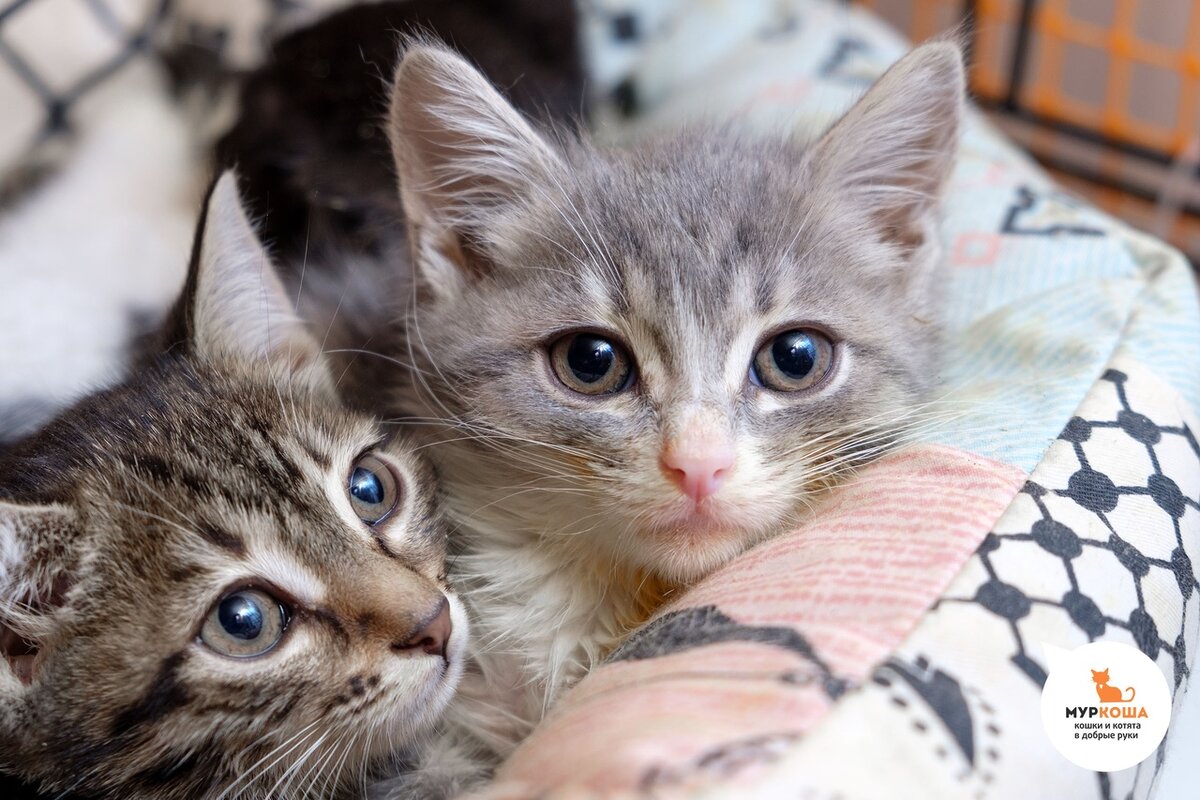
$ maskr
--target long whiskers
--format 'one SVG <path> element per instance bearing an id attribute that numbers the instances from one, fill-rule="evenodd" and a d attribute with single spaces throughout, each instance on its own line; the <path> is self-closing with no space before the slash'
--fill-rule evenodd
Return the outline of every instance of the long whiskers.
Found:
<path id="1" fill-rule="evenodd" d="M 252 782 L 271 769 L 283 758 L 284 758 L 310 734 L 319 721 L 313 720 L 271 749 L 263 756 L 248 767 L 242 770 L 241 774 L 219 795 L 213 800 L 224 800 L 228 797 L 239 798 L 252 786 Z M 271 762 L 260 770 L 257 769 L 269 760 Z"/>

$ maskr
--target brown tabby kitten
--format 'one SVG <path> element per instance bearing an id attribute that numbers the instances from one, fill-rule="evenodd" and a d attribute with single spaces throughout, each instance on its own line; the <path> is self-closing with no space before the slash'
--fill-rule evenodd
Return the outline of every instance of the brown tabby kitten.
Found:
<path id="1" fill-rule="evenodd" d="M 0 460 L 0 768 L 50 791 L 117 798 L 306 797 L 359 787 L 373 764 L 415 742 L 448 704 L 463 668 L 466 616 L 445 582 L 446 532 L 429 466 L 375 421 L 343 409 L 317 342 L 304 330 L 239 205 L 235 179 L 228 173 L 216 184 L 200 227 L 186 288 L 162 335 L 162 346 L 122 385 L 90 396 Z"/>
<path id="2" fill-rule="evenodd" d="M 415 47 L 404 56 L 395 78 L 390 130 L 417 278 L 408 318 L 406 385 L 392 402 L 438 435 L 433 455 L 463 532 L 453 570 L 465 583 L 479 633 L 478 673 L 463 684 L 462 729 L 503 757 L 562 690 L 597 662 L 669 592 L 711 571 L 751 545 L 796 524 L 824 487 L 894 443 L 913 419 L 936 375 L 939 200 L 954 161 L 965 92 L 960 54 L 951 44 L 934 42 L 906 56 L 813 146 L 719 129 L 688 129 L 624 149 L 605 149 L 584 141 L 562 145 L 540 134 L 461 58 L 443 48 Z"/>

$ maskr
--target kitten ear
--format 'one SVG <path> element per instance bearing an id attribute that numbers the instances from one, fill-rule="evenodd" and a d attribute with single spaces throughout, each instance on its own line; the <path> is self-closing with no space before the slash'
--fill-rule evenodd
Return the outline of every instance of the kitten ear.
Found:
<path id="1" fill-rule="evenodd" d="M 267 253 L 255 233 L 240 201 L 235 173 L 226 170 L 215 183 L 209 195 L 194 245 L 191 265 L 183 294 L 168 324 L 167 345 L 183 344 L 186 350 L 203 358 L 234 357 L 270 360 L 294 371 L 322 362 L 319 344 L 308 334 Z"/>
<path id="2" fill-rule="evenodd" d="M 444 294 L 454 291 L 464 279 L 484 275 L 492 268 L 480 248 L 480 229 L 491 213 L 521 199 L 561 168 L 561 160 L 551 147 L 509 103 L 463 58 L 445 48 L 416 44 L 405 52 L 396 71 L 390 107 L 389 134 L 418 267 L 433 291 Z"/>
<path id="3" fill-rule="evenodd" d="M 937 208 L 944 185 L 954 165 L 965 102 L 965 78 L 960 49 L 946 41 L 919 46 L 888 70 L 868 91 L 816 144 L 810 155 L 817 182 L 830 196 L 849 206 L 849 213 L 865 213 L 870 223 L 879 227 L 881 237 L 911 253 L 936 235 Z"/>
<path id="4" fill-rule="evenodd" d="M 30 683 L 41 665 L 42 645 L 52 633 L 52 612 L 61 606 L 70 584 L 70 574 L 61 562 L 65 542 L 74 538 L 76 519 L 74 512 L 66 506 L 24 505 L 0 501 L 0 653 L 4 656 L 0 672 L 0 687 L 11 693 Z"/>

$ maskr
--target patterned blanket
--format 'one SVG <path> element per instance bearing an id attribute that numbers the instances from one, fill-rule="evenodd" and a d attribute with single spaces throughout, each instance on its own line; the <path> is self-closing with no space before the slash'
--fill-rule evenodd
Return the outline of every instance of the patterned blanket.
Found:
<path id="1" fill-rule="evenodd" d="M 811 522 L 748 553 L 669 605 L 568 695 L 503 768 L 485 797 L 958 798 L 1147 798 L 1164 752 L 1123 773 L 1095 773 L 1072 766 L 1051 748 L 1040 728 L 1039 693 L 1047 673 L 1044 642 L 1067 648 L 1102 638 L 1133 644 L 1155 661 L 1180 702 L 1197 646 L 1200 594 L 1193 565 L 1200 556 L 1200 312 L 1193 275 L 1179 254 L 1065 195 L 980 118 L 972 118 L 951 188 L 944 233 L 949 269 L 944 415 L 925 429 L 922 442 L 875 463 L 830 497 Z M 153 48 L 207 42 L 237 66 L 256 63 L 265 36 L 342 1 L 184 0 L 166 9 L 151 0 L 13 0 L 0 4 L 0 200 L 0 374 L 0 420 L 10 429 L 112 375 L 140 312 L 160 308 L 181 280 L 192 216 L 206 175 L 192 127 L 156 63 Z M 599 133 L 622 140 L 705 115 L 808 139 L 845 108 L 906 46 L 871 18 L 830 0 L 586 0 L 587 43 L 601 102 Z M 120 172 L 119 148 L 138 148 L 140 171 Z"/>

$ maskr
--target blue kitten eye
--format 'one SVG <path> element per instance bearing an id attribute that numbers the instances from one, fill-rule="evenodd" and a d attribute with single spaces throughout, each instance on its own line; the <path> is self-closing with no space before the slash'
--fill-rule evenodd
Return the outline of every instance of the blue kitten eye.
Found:
<path id="1" fill-rule="evenodd" d="M 766 388 L 783 392 L 792 392 L 810 388 L 822 382 L 831 371 L 833 364 L 833 344 L 826 335 L 812 329 L 797 329 L 780 333 L 761 346 L 751 366 L 751 377 L 754 382 Z"/>
<path id="2" fill-rule="evenodd" d="M 261 655 L 272 649 L 282 636 L 288 622 L 288 612 L 280 602 L 269 594 L 259 589 L 245 588 L 231 592 L 220 599 L 211 609 L 201 629 L 200 640 L 212 650 L 226 656 L 242 658 Z"/>
<path id="3" fill-rule="evenodd" d="M 356 467 L 351 476 L 349 493 L 361 503 L 368 505 L 377 505 L 383 502 L 385 495 L 382 481 L 377 474 L 363 467 Z"/>
<path id="4" fill-rule="evenodd" d="M 244 640 L 255 640 L 261 635 L 264 625 L 263 610 L 259 604 L 245 594 L 239 593 L 226 598 L 218 604 L 218 619 L 225 632 L 231 636 Z"/>
<path id="5" fill-rule="evenodd" d="M 391 469 L 380 459 L 369 454 L 361 457 L 352 467 L 347 488 L 352 507 L 361 520 L 370 525 L 377 524 L 390 514 L 396 506 L 399 494 L 396 479 Z"/>
<path id="6" fill-rule="evenodd" d="M 633 372 L 631 361 L 624 348 L 609 338 L 591 332 L 583 332 L 566 335 L 552 344 L 549 353 L 551 366 L 559 380 L 568 388 L 581 394 L 592 395 L 610 394 L 621 391 L 630 385 Z"/>

